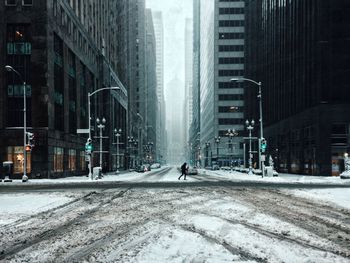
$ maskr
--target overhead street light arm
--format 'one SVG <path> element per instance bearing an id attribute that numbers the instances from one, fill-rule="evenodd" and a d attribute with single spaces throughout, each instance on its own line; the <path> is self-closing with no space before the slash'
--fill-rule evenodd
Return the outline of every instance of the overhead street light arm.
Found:
<path id="1" fill-rule="evenodd" d="M 103 90 L 120 90 L 120 87 L 105 87 L 94 91 L 92 93 L 88 92 L 88 125 L 89 135 L 89 139 L 91 139 L 91 104 L 90 97 L 99 92 Z M 92 162 L 91 158 L 93 157 L 90 157 L 89 164 L 89 176 L 93 181 L 92 170 Z"/>
<path id="2" fill-rule="evenodd" d="M 251 79 L 240 77 L 238 78 L 232 78 L 231 81 L 240 82 L 247 81 L 256 84 L 258 87 L 258 94 L 257 98 L 259 99 L 259 113 L 260 131 L 259 150 L 259 168 L 263 169 L 262 170 L 262 174 L 263 178 L 265 176 L 264 163 L 262 160 L 261 153 L 261 142 L 264 137 L 263 132 L 263 124 L 262 105 L 262 88 L 261 90 L 262 83 L 260 82 L 255 81 Z"/>
<path id="3" fill-rule="evenodd" d="M 261 86 L 261 82 L 259 82 L 246 78 L 233 78 L 229 80 L 231 81 L 240 82 L 247 81 L 251 82 L 259 86 Z"/>
<path id="4" fill-rule="evenodd" d="M 27 120 L 26 113 L 26 83 L 23 79 L 22 75 L 10 65 L 5 65 L 5 69 L 9 72 L 13 72 L 17 75 L 18 75 L 21 80 L 21 81 L 23 84 L 23 130 L 23 171 L 22 182 L 26 182 L 28 180 L 27 173 L 27 153 L 26 149 L 27 135 L 27 128 L 26 124 Z"/>
<path id="5" fill-rule="evenodd" d="M 104 87 L 106 88 L 102 88 L 95 91 L 91 93 L 88 93 L 89 98 L 90 97 L 96 93 L 101 91 L 104 90 L 108 90 L 106 89 L 111 90 L 120 90 L 120 87 Z"/>

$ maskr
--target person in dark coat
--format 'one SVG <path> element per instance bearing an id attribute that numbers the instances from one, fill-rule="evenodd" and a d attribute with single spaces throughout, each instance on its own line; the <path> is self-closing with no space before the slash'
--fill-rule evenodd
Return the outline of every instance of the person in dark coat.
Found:
<path id="1" fill-rule="evenodd" d="M 184 174 L 184 180 L 186 180 L 187 168 L 187 163 L 185 162 L 181 167 L 181 174 L 178 179 L 179 181 L 180 179 Z"/>

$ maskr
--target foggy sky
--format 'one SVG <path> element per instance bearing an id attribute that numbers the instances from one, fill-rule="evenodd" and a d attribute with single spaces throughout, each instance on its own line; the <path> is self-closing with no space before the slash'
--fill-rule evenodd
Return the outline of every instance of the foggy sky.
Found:
<path id="1" fill-rule="evenodd" d="M 171 80 L 177 77 L 184 83 L 184 41 L 185 19 L 187 17 L 192 17 L 192 0 L 146 0 L 146 7 L 150 8 L 154 11 L 160 11 L 163 13 L 164 33 L 164 82 L 165 92 L 164 90 L 165 97 L 168 101 L 168 96 L 167 87 Z M 183 100 L 184 94 L 184 87 L 181 87 L 178 99 Z"/>

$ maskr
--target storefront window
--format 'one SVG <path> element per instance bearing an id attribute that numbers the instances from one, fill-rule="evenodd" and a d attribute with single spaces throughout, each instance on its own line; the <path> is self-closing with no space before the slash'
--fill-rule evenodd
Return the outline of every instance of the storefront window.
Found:
<path id="1" fill-rule="evenodd" d="M 14 166 L 14 174 L 19 174 L 23 173 L 23 165 L 24 159 L 23 150 L 23 146 L 11 146 L 7 147 L 7 161 L 12 161 Z M 27 169 L 27 174 L 31 173 L 31 153 L 29 152 L 27 152 L 27 161 L 26 165 Z"/>
<path id="2" fill-rule="evenodd" d="M 75 171 L 76 169 L 76 150 L 72 149 L 70 149 L 68 153 L 68 167 L 69 171 Z"/>
<path id="3" fill-rule="evenodd" d="M 80 167 L 82 171 L 85 171 L 86 169 L 85 152 L 85 151 L 80 151 Z"/>
<path id="4" fill-rule="evenodd" d="M 54 147 L 54 172 L 63 172 L 63 148 L 58 147 Z"/>

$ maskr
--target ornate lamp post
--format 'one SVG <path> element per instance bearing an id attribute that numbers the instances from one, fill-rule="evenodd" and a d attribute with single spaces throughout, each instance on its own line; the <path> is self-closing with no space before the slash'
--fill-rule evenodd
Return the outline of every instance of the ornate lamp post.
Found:
<path id="1" fill-rule="evenodd" d="M 232 78 L 231 81 L 240 82 L 247 81 L 252 83 L 258 86 L 258 95 L 257 97 L 259 101 L 259 114 L 260 132 L 260 136 L 258 146 L 259 144 L 259 168 L 260 170 L 261 168 L 263 177 L 264 177 L 265 173 L 264 162 L 262 161 L 261 154 L 261 142 L 263 139 L 264 138 L 263 133 L 263 124 L 262 105 L 262 88 L 261 90 L 262 84 L 263 83 L 255 81 L 251 79 L 245 78 Z"/>
<path id="2" fill-rule="evenodd" d="M 140 141 L 136 140 L 135 140 L 133 144 L 134 144 L 135 156 L 135 161 L 134 159 L 135 163 L 135 166 L 138 165 L 139 159 L 138 142 Z M 137 156 L 137 160 L 136 158 Z"/>
<path id="3" fill-rule="evenodd" d="M 251 134 L 255 124 L 254 120 L 250 121 L 250 123 L 247 119 L 246 122 L 246 127 L 249 132 L 249 171 L 248 175 L 252 175 L 252 155 L 251 142 L 252 138 Z"/>
<path id="4" fill-rule="evenodd" d="M 115 127 L 114 132 L 114 134 L 117 139 L 116 148 L 117 146 L 117 168 L 116 172 L 118 175 L 119 171 L 120 163 L 119 159 L 120 161 L 119 150 L 119 143 L 122 130 L 120 129 L 117 130 Z"/>
<path id="5" fill-rule="evenodd" d="M 232 171 L 232 165 L 233 159 L 232 161 L 233 155 L 233 146 L 232 139 L 233 137 L 238 135 L 238 132 L 234 129 L 228 129 L 228 130 L 226 134 L 228 137 L 229 135 L 229 144 L 228 144 L 230 151 L 230 167 Z"/>
<path id="6" fill-rule="evenodd" d="M 219 144 L 221 139 L 219 135 L 218 137 L 215 137 L 214 140 L 217 146 L 217 154 L 216 154 L 217 156 L 216 161 L 217 159 L 217 163 L 218 165 L 219 157 Z"/>
<path id="7" fill-rule="evenodd" d="M 206 157 L 205 166 L 209 166 L 209 154 L 210 142 L 206 142 L 205 144 L 206 148 Z"/>
<path id="8" fill-rule="evenodd" d="M 132 151 L 133 145 L 135 141 L 136 140 L 132 137 L 134 136 L 128 136 L 127 138 L 128 142 L 129 156 L 129 163 L 128 161 L 129 165 L 128 164 L 130 170 L 132 167 Z"/>
<path id="9" fill-rule="evenodd" d="M 94 91 L 92 93 L 88 92 L 88 125 L 89 137 L 87 140 L 87 142 L 91 142 L 92 141 L 91 136 L 91 97 L 95 94 L 101 91 L 106 90 L 120 90 L 120 88 L 118 87 L 105 87 Z M 93 181 L 92 172 L 92 160 L 90 155 L 89 160 L 89 176 Z"/>
<path id="10" fill-rule="evenodd" d="M 147 144 L 148 158 L 148 163 L 150 164 L 152 158 L 153 146 L 153 142 L 148 142 Z"/>
<path id="11" fill-rule="evenodd" d="M 99 164 L 102 169 L 102 155 L 103 151 L 102 147 L 103 147 L 102 141 L 103 137 L 102 135 L 102 131 L 105 127 L 106 121 L 107 120 L 103 117 L 101 121 L 100 120 L 99 118 L 96 119 L 97 127 L 99 130 L 99 141 L 100 145 L 99 154 Z"/>

